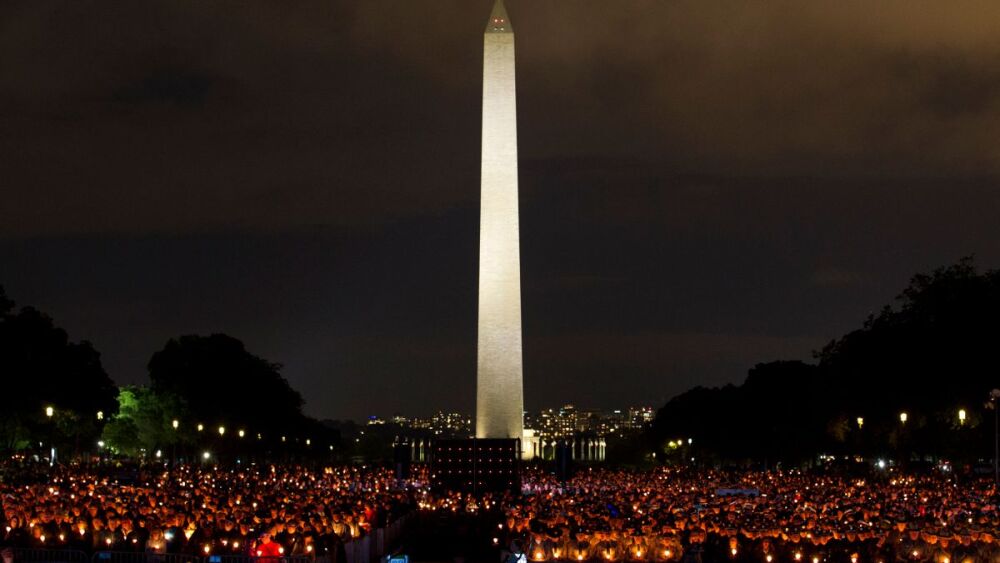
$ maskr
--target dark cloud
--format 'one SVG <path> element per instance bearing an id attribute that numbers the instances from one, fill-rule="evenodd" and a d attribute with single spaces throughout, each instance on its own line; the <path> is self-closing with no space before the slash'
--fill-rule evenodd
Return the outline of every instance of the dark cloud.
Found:
<path id="1" fill-rule="evenodd" d="M 180 67 L 167 66 L 149 71 L 132 82 L 116 90 L 113 96 L 116 101 L 128 103 L 148 103 L 152 102 L 171 103 L 183 106 L 192 106 L 201 105 L 205 100 L 216 79 L 204 73 Z"/>
<path id="2" fill-rule="evenodd" d="M 924 87 L 920 97 L 934 115 L 944 119 L 956 119 L 968 117 L 988 117 L 1000 107 L 1000 70 L 986 61 L 967 60 L 962 54 L 951 53 L 944 56 L 925 55 L 923 60 L 911 55 L 899 71 L 905 77 L 922 83 Z"/>
<path id="3" fill-rule="evenodd" d="M 114 378 L 140 382 L 150 353 L 178 333 L 225 331 L 245 339 L 250 348 L 282 364 L 317 416 L 361 416 L 373 409 L 423 412 L 438 408 L 471 408 L 474 369 L 481 39 L 490 0 L 250 2 L 147 1 L 114 3 L 80 0 L 69 2 L 7 2 L 0 10 L 0 217 L 0 280 L 13 298 L 50 311 L 75 337 L 95 340 Z M 991 2 L 717 2 L 507 0 L 517 34 L 526 366 L 529 406 L 571 401 L 598 405 L 665 398 L 695 383 L 735 382 L 756 361 L 807 355 L 888 302 L 912 275 L 975 252 L 984 266 L 1000 265 L 998 166 L 1000 25 Z"/>

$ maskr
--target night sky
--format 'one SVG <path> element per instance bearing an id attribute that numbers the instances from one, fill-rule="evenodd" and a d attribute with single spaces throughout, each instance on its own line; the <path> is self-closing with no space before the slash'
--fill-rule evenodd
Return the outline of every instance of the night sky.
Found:
<path id="1" fill-rule="evenodd" d="M 90 339 L 102 353 L 106 370 L 119 383 L 143 383 L 149 356 L 177 334 L 224 332 L 244 340 L 251 351 L 284 365 L 283 374 L 305 395 L 307 413 L 324 419 L 474 409 L 482 34 L 492 0 L 158 1 L 7 1 L 0 3 L 0 279 L 12 299 L 47 311 L 75 339 Z M 526 407 L 659 405 L 690 386 L 740 382 L 754 362 L 805 358 L 891 300 L 912 276 L 974 253 L 981 268 L 1000 267 L 1000 12 L 995 1 L 839 1 L 507 0 L 517 42 Z"/>

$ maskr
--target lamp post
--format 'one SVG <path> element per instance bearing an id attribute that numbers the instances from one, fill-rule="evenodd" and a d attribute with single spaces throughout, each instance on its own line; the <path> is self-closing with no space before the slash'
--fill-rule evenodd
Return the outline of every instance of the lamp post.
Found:
<path id="1" fill-rule="evenodd" d="M 177 448 L 178 435 L 177 431 L 179 427 L 179 419 L 173 419 L 171 425 L 174 432 L 172 448 L 172 466 L 175 466 L 177 462 L 176 450 Z"/>
<path id="2" fill-rule="evenodd" d="M 219 435 L 218 450 L 215 455 L 218 462 L 221 462 L 225 457 L 227 447 L 222 443 L 227 430 L 224 425 L 218 425 L 217 431 Z"/>
<path id="3" fill-rule="evenodd" d="M 995 425 L 995 435 L 994 444 L 995 448 L 994 457 L 994 467 L 995 487 L 1000 485 L 1000 418 L 997 411 L 997 403 L 1000 398 L 1000 389 L 993 389 L 990 393 L 990 400 L 994 411 Z"/>
<path id="4" fill-rule="evenodd" d="M 54 407 L 50 405 L 45 407 L 45 414 L 49 422 L 50 454 L 50 467 L 54 465 L 56 453 L 54 442 L 55 431 L 52 422 L 54 414 Z"/>
<path id="5" fill-rule="evenodd" d="M 904 442 L 905 438 L 905 434 L 906 424 L 908 420 L 908 413 L 905 411 L 901 411 L 899 415 L 900 426 L 898 443 L 900 460 L 901 467 L 905 467 L 908 457 L 908 453 Z"/>

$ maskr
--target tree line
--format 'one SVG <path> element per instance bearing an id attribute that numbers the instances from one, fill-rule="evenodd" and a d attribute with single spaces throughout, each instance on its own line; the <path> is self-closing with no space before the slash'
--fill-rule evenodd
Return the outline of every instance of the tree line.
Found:
<path id="1" fill-rule="evenodd" d="M 302 414 L 303 398 L 280 373 L 281 366 L 250 353 L 241 341 L 223 334 L 182 336 L 170 339 L 148 362 L 148 385 L 117 387 L 102 366 L 100 355 L 89 341 L 71 342 L 66 332 L 47 315 L 32 307 L 17 307 L 0 286 L 0 358 L 4 403 L 0 408 L 0 451 L 48 454 L 54 447 L 64 455 L 123 455 L 132 457 L 201 459 L 244 456 L 301 457 L 327 456 L 340 453 L 339 433 Z"/>
<path id="2" fill-rule="evenodd" d="M 1000 342 L 1000 271 L 978 272 L 972 257 L 953 265 L 913 277 L 894 303 L 869 316 L 860 328 L 830 342 L 809 360 L 774 361 L 753 366 L 742 384 L 713 388 L 695 387 L 664 404 L 643 439 L 645 445 L 631 452 L 656 452 L 657 459 L 714 464 L 814 464 L 822 453 L 839 459 L 856 456 L 916 464 L 946 459 L 969 465 L 992 460 L 996 415 L 989 392 L 1000 387 L 1000 360 L 995 352 Z M 17 308 L 0 286 L 0 366 L 4 393 L 0 413 L 0 451 L 47 452 L 53 445 L 63 452 L 145 457 L 254 456 L 307 456 L 343 454 L 338 432 L 302 414 L 303 398 L 281 374 L 281 366 L 250 353 L 240 341 L 224 334 L 180 336 L 169 340 L 149 361 L 147 386 L 118 388 L 105 371 L 95 348 L 88 341 L 74 342 L 47 315 L 31 307 Z"/>
<path id="3" fill-rule="evenodd" d="M 970 467 L 993 459 L 995 415 L 990 392 L 1000 386 L 1000 360 L 996 353 L 1000 339 L 1000 271 L 978 272 L 972 257 L 930 273 L 915 275 L 893 304 L 868 317 L 860 328 L 834 340 L 814 354 L 813 361 L 777 361 L 755 365 L 742 384 L 714 388 L 696 387 L 670 400 L 660 409 L 647 437 L 649 447 L 663 458 L 719 464 L 814 464 L 823 453 L 841 460 L 857 456 L 867 461 L 882 459 L 888 463 L 919 464 L 950 460 Z"/>

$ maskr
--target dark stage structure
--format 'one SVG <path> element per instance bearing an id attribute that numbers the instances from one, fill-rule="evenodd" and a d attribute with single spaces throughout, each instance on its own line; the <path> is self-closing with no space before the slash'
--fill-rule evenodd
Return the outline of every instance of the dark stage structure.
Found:
<path id="1" fill-rule="evenodd" d="M 491 491 L 520 490 L 519 464 L 521 444 L 519 439 L 483 439 L 473 438 L 437 440 L 433 442 L 431 462 L 432 486 L 440 490 L 458 490 L 477 493 Z"/>

